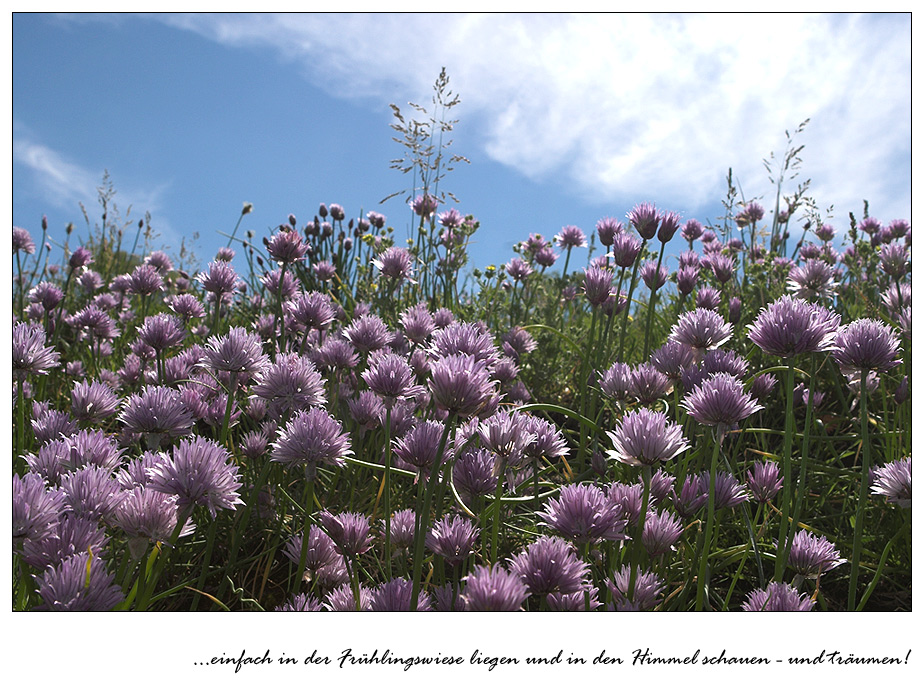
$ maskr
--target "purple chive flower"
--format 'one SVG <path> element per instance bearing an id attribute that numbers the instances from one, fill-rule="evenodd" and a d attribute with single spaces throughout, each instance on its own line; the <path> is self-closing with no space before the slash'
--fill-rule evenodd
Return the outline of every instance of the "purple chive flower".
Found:
<path id="1" fill-rule="evenodd" d="M 331 280 L 337 275 L 337 269 L 335 265 L 329 261 L 326 260 L 322 260 L 312 265 L 312 270 L 319 281 L 324 282 Z"/>
<path id="2" fill-rule="evenodd" d="M 413 544 L 415 532 L 415 525 L 416 515 L 414 510 L 410 509 L 405 509 L 393 513 L 391 519 L 391 543 L 393 548 L 397 550 L 409 550 Z M 380 521 L 383 533 L 385 529 L 385 520 Z"/>
<path id="3" fill-rule="evenodd" d="M 55 530 L 65 508 L 65 494 L 57 489 L 48 489 L 42 476 L 37 473 L 30 471 L 21 477 L 17 474 L 13 475 L 12 523 L 14 551 L 20 551 L 23 541 L 30 540 L 38 542 L 50 536 Z"/>
<path id="4" fill-rule="evenodd" d="M 194 422 L 194 417 L 181 399 L 180 392 L 168 387 L 147 385 L 140 394 L 134 394 L 129 397 L 117 420 L 124 423 L 128 432 L 143 435 L 149 448 L 154 449 L 165 439 L 170 440 L 190 433 Z"/>
<path id="5" fill-rule="evenodd" d="M 72 420 L 70 414 L 54 410 L 48 410 L 32 421 L 32 428 L 35 439 L 41 445 L 63 437 L 69 437 L 78 433 L 78 424 Z"/>
<path id="6" fill-rule="evenodd" d="M 122 530 L 128 538 L 129 549 L 135 559 L 139 559 L 146 550 L 148 542 L 167 542 L 176 528 L 178 519 L 177 497 L 142 486 L 137 486 L 124 492 L 124 496 L 111 516 L 112 524 Z M 186 522 L 180 533 L 181 537 L 192 534 L 196 528 L 192 522 Z"/>
<path id="7" fill-rule="evenodd" d="M 596 231 L 601 244 L 608 248 L 614 245 L 616 237 L 623 233 L 624 229 L 623 224 L 614 218 L 607 217 L 598 221 L 596 225 Z"/>
<path id="8" fill-rule="evenodd" d="M 641 513 L 642 507 L 643 485 L 641 482 L 637 483 L 631 485 L 619 482 L 615 482 L 610 484 L 606 494 L 609 501 L 621 507 L 628 521 L 629 525 L 635 526 Z"/>
<path id="9" fill-rule="evenodd" d="M 454 229 L 460 226 L 463 222 L 463 217 L 459 211 L 452 207 L 451 209 L 439 215 L 438 219 L 441 226 L 450 229 Z"/>
<path id="10" fill-rule="evenodd" d="M 294 353 L 277 355 L 275 361 L 260 372 L 253 387 L 253 394 L 266 401 L 267 415 L 273 420 L 284 419 L 292 412 L 324 405 L 326 401 L 324 380 L 309 359 Z"/>
<path id="11" fill-rule="evenodd" d="M 180 319 L 170 314 L 161 313 L 156 315 L 145 318 L 143 325 L 139 327 L 137 337 L 144 343 L 156 351 L 161 351 L 180 344 L 187 333 Z"/>
<path id="12" fill-rule="evenodd" d="M 569 451 L 566 441 L 560 430 L 556 425 L 545 419 L 534 415 L 527 414 L 521 424 L 524 431 L 533 437 L 525 446 L 524 451 L 527 457 L 538 460 L 544 457 L 550 460 L 567 455 Z"/>
<path id="13" fill-rule="evenodd" d="M 292 596 L 288 601 L 275 607 L 273 611 L 280 612 L 321 612 L 325 609 L 319 601 L 310 594 L 298 593 Z"/>
<path id="14" fill-rule="evenodd" d="M 401 314 L 400 321 L 405 334 L 409 341 L 417 345 L 424 343 L 429 336 L 436 328 L 433 316 L 427 309 L 425 304 L 421 303 L 416 306 L 408 308 Z"/>
<path id="15" fill-rule="evenodd" d="M 805 530 L 800 529 L 794 536 L 790 551 L 788 564 L 798 573 L 808 578 L 815 578 L 847 561 L 839 556 L 839 551 L 822 535 L 814 535 Z"/>
<path id="16" fill-rule="evenodd" d="M 598 267 L 585 268 L 584 291 L 586 296 L 591 306 L 598 307 L 604 303 L 614 291 L 612 286 L 613 278 L 613 272 L 609 269 Z"/>
<path id="17" fill-rule="evenodd" d="M 416 385 L 413 371 L 406 359 L 398 355 L 388 353 L 370 360 L 370 367 L 362 374 L 362 378 L 373 392 L 382 398 L 386 406 L 393 406 L 400 399 L 410 400 L 416 398 L 421 392 L 422 388 Z"/>
<path id="18" fill-rule="evenodd" d="M 293 264 L 304 258 L 310 248 L 298 231 L 286 228 L 277 231 L 267 243 L 266 248 L 271 259 L 284 264 Z"/>
<path id="19" fill-rule="evenodd" d="M 605 396 L 617 401 L 626 401 L 631 395 L 633 390 L 632 383 L 632 368 L 626 363 L 616 362 L 601 375 L 598 382 L 601 389 Z"/>
<path id="20" fill-rule="evenodd" d="M 495 458 L 493 454 L 483 448 L 464 452 L 457 460 L 453 469 L 453 482 L 459 493 L 473 500 L 496 492 L 497 478 L 493 473 Z"/>
<path id="21" fill-rule="evenodd" d="M 683 526 L 677 516 L 665 510 L 658 513 L 650 512 L 646 515 L 642 540 L 644 547 L 650 557 L 656 557 L 671 551 L 674 545 L 679 538 L 683 531 Z"/>
<path id="22" fill-rule="evenodd" d="M 627 564 L 614 574 L 613 581 L 607 581 L 607 585 L 613 596 L 615 610 L 620 611 L 641 611 L 653 609 L 660 602 L 659 598 L 664 588 L 664 583 L 654 572 L 638 571 L 636 576 L 634 588 L 630 591 L 631 569 Z"/>
<path id="23" fill-rule="evenodd" d="M 720 285 L 729 282 L 734 275 L 734 260 L 722 254 L 712 254 L 702 258 L 702 266 L 712 271 L 713 274 Z"/>
<path id="24" fill-rule="evenodd" d="M 662 265 L 660 266 L 654 261 L 649 261 L 641 266 L 640 274 L 645 284 L 649 289 L 656 290 L 661 288 L 666 283 L 668 275 L 667 268 Z"/>
<path id="25" fill-rule="evenodd" d="M 705 287 L 697 290 L 695 302 L 696 307 L 703 309 L 717 310 L 721 302 L 721 295 L 719 291 L 711 287 Z"/>
<path id="26" fill-rule="evenodd" d="M 557 497 L 546 502 L 544 511 L 538 516 L 561 537 L 580 544 L 605 540 L 622 540 L 627 538 L 625 532 L 626 520 L 621 506 L 609 500 L 600 488 L 592 484 L 581 483 L 564 486 Z"/>
<path id="27" fill-rule="evenodd" d="M 900 364 L 901 360 L 897 359 L 899 342 L 893 330 L 877 319 L 860 318 L 840 329 L 834 339 L 832 349 L 832 357 L 842 369 L 854 371 L 879 371 L 889 369 Z"/>
<path id="28" fill-rule="evenodd" d="M 653 204 L 647 203 L 641 203 L 636 205 L 628 215 L 629 220 L 641 237 L 646 240 L 650 240 L 656 235 L 659 222 L 659 217 L 657 209 Z"/>
<path id="29" fill-rule="evenodd" d="M 377 612 L 405 612 L 409 610 L 413 593 L 413 583 L 405 578 L 398 577 L 377 586 L 371 593 L 370 610 Z M 419 591 L 415 609 L 419 612 L 432 611 L 432 605 L 428 594 L 424 591 Z"/>
<path id="30" fill-rule="evenodd" d="M 33 303 L 39 303 L 46 312 L 56 309 L 64 297 L 64 293 L 58 286 L 50 282 L 41 282 L 29 291 L 28 296 L 29 301 Z"/>
<path id="31" fill-rule="evenodd" d="M 661 372 L 650 363 L 643 363 L 631 371 L 631 395 L 643 404 L 650 404 L 669 393 L 672 388 L 671 378 Z"/>
<path id="32" fill-rule="evenodd" d="M 346 337 L 358 351 L 364 354 L 368 354 L 386 347 L 392 338 L 392 334 L 382 319 L 375 315 L 369 314 L 355 319 L 343 332 Z"/>
<path id="33" fill-rule="evenodd" d="M 13 366 L 13 377 L 18 380 L 24 380 L 30 375 L 47 375 L 49 371 L 59 365 L 59 353 L 53 349 L 45 346 L 46 338 L 45 331 L 39 326 L 26 323 L 16 323 L 13 328 L 12 340 Z"/>
<path id="34" fill-rule="evenodd" d="M 65 495 L 65 502 L 73 514 L 88 520 L 107 520 L 118 507 L 125 495 L 110 469 L 98 467 L 87 467 L 63 475 L 61 479 L 61 489 Z"/>
<path id="35" fill-rule="evenodd" d="M 333 588 L 348 581 L 348 573 L 341 553 L 337 549 L 334 540 L 317 525 L 309 526 L 308 542 L 306 553 L 304 580 L 310 583 L 315 582 L 327 588 Z M 303 544 L 303 534 L 299 533 L 290 537 L 284 548 L 284 554 L 293 564 L 298 565 L 300 561 Z"/>
<path id="36" fill-rule="evenodd" d="M 588 585 L 584 590 L 569 594 L 557 593 L 551 593 L 546 596 L 546 600 L 550 610 L 562 612 L 581 612 L 587 609 L 594 610 L 601 606 L 598 596 L 598 589 L 594 586 Z M 585 593 L 587 599 L 585 602 Z"/>
<path id="37" fill-rule="evenodd" d="M 334 612 L 355 612 L 357 608 L 353 592 L 349 583 L 344 583 L 329 593 L 325 600 L 324 604 L 327 609 Z M 359 597 L 360 601 L 359 608 L 360 611 L 371 611 L 372 591 L 364 586 L 360 584 L 359 589 Z"/>
<path id="38" fill-rule="evenodd" d="M 55 567 L 49 566 L 43 575 L 34 577 L 38 585 L 38 592 L 43 601 L 39 609 L 59 611 L 109 611 L 124 599 L 121 588 L 114 583 L 115 575 L 107 571 L 106 563 L 96 555 L 86 552 L 80 552 L 68 558 Z"/>
<path id="39" fill-rule="evenodd" d="M 673 212 L 665 212 L 660 215 L 660 226 L 657 233 L 658 240 L 663 243 L 668 243 L 673 237 L 679 227 L 679 216 Z"/>
<path id="40" fill-rule="evenodd" d="M 831 349 L 840 323 L 840 316 L 819 305 L 789 296 L 783 296 L 764 308 L 758 315 L 753 324 L 749 325 L 749 338 L 766 353 L 780 357 L 792 357 L 809 352 L 819 352 Z"/>
<path id="41" fill-rule="evenodd" d="M 518 326 L 515 326 L 501 336 L 501 340 L 505 349 L 505 353 L 517 360 L 523 356 L 532 352 L 538 347 L 538 343 L 528 331 Z"/>
<path id="42" fill-rule="evenodd" d="M 232 294 L 237 290 L 237 284 L 239 279 L 233 267 L 226 262 L 217 260 L 209 263 L 207 271 L 200 273 L 196 278 L 205 290 L 217 296 Z"/>
<path id="43" fill-rule="evenodd" d="M 497 456 L 497 462 L 495 466 L 495 475 L 500 475 L 499 470 L 506 466 L 517 466 L 523 462 L 527 455 L 526 448 L 537 439 L 536 435 L 528 432 L 527 415 L 514 411 L 502 411 L 492 415 L 478 424 L 477 430 L 484 447 Z"/>
<path id="44" fill-rule="evenodd" d="M 455 586 L 451 583 L 446 583 L 432 589 L 433 610 L 437 612 L 447 612 L 462 611 L 466 610 L 466 603 L 460 592 L 453 590 Z"/>
<path id="45" fill-rule="evenodd" d="M 690 518 L 702 507 L 708 503 L 709 481 L 709 473 L 698 473 L 696 474 L 688 474 L 680 488 L 679 494 L 675 489 L 673 497 L 673 504 L 676 511 L 681 517 Z"/>
<path id="46" fill-rule="evenodd" d="M 766 588 L 755 590 L 749 593 L 745 601 L 742 605 L 742 610 L 750 612 L 807 612 L 813 609 L 815 602 L 808 594 L 800 594 L 796 588 L 784 582 L 771 582 Z"/>
<path id="47" fill-rule="evenodd" d="M 439 447 L 442 435 L 445 431 L 445 425 L 434 421 L 424 421 L 416 425 L 402 438 L 395 440 L 393 452 L 405 465 L 414 469 L 419 474 L 428 475 L 439 455 Z M 444 461 L 452 455 L 443 454 Z"/>
<path id="48" fill-rule="evenodd" d="M 568 594 L 584 590 L 589 569 L 587 564 L 578 558 L 576 551 L 572 545 L 559 537 L 551 536 L 543 536 L 531 544 L 510 561 L 510 571 L 519 576 L 531 594 L 543 596 L 552 593 Z"/>
<path id="49" fill-rule="evenodd" d="M 350 416 L 362 429 L 369 430 L 375 429 L 378 425 L 384 422 L 385 406 L 381 398 L 368 389 L 360 392 L 359 397 L 347 399 Z"/>
<path id="50" fill-rule="evenodd" d="M 679 342 L 691 348 L 697 357 L 702 357 L 707 350 L 715 349 L 726 342 L 731 338 L 733 329 L 719 314 L 714 311 L 706 309 L 697 309 L 682 314 L 671 330 L 669 340 Z"/>
<path id="51" fill-rule="evenodd" d="M 660 372 L 673 380 L 679 380 L 684 370 L 692 365 L 694 361 L 694 354 L 692 349 L 688 346 L 675 341 L 669 341 L 653 352 L 651 356 L 651 365 Z"/>
<path id="52" fill-rule="evenodd" d="M 797 297 L 809 301 L 831 298 L 835 290 L 835 269 L 827 263 L 819 259 L 809 259 L 801 266 L 794 267 L 790 270 L 787 285 L 788 289 Z"/>
<path id="53" fill-rule="evenodd" d="M 747 475 L 747 482 L 755 501 L 759 503 L 769 503 L 784 485 L 777 462 L 769 461 L 757 462 L 752 466 Z"/>
<path id="54" fill-rule="evenodd" d="M 272 460 L 293 467 L 304 467 L 307 480 L 314 480 L 318 465 L 323 463 L 332 466 L 342 466 L 346 457 L 352 454 L 348 433 L 343 432 L 342 425 L 323 409 L 314 407 L 306 411 L 298 411 L 280 432 L 277 440 L 272 446 Z"/>
<path id="55" fill-rule="evenodd" d="M 891 462 L 870 471 L 872 493 L 885 496 L 887 502 L 895 504 L 902 508 L 911 508 L 911 457 Z"/>
<path id="56" fill-rule="evenodd" d="M 495 383 L 490 380 L 490 376 L 484 360 L 480 360 L 468 354 L 453 354 L 439 357 L 431 363 L 431 377 L 428 383 L 435 405 L 442 410 L 448 411 L 452 415 L 467 417 L 478 413 L 488 402 L 495 393 Z"/>
<path id="57" fill-rule="evenodd" d="M 262 351 L 262 343 L 258 336 L 239 327 L 232 327 L 227 335 L 210 338 L 204 349 L 202 364 L 217 372 L 226 372 L 238 374 L 240 379 L 251 378 L 260 372 L 267 366 L 269 361 Z"/>
<path id="58" fill-rule="evenodd" d="M 685 297 L 690 294 L 695 287 L 697 283 L 700 268 L 689 266 L 687 267 L 680 267 L 677 273 L 677 284 L 679 293 Z"/>
<path id="59" fill-rule="evenodd" d="M 21 250 L 30 255 L 35 253 L 36 247 L 34 242 L 31 237 L 30 233 L 25 229 L 19 227 L 13 226 L 13 252 L 14 254 Z"/>
<path id="60" fill-rule="evenodd" d="M 237 465 L 231 462 L 231 456 L 224 448 L 214 441 L 197 436 L 175 445 L 169 457 L 165 455 L 152 468 L 150 488 L 163 493 L 177 495 L 180 509 L 200 505 L 207 506 L 212 518 L 216 517 L 218 508 L 235 510 L 237 506 L 243 504 L 238 493 L 241 486 Z"/>
<path id="61" fill-rule="evenodd" d="M 299 293 L 286 304 L 286 310 L 299 323 L 308 329 L 325 330 L 330 327 L 336 315 L 335 309 L 330 297 L 323 293 L 314 291 L 315 292 Z"/>
<path id="62" fill-rule="evenodd" d="M 642 240 L 627 232 L 622 232 L 617 235 L 614 240 L 612 253 L 615 264 L 620 267 L 625 269 L 633 266 L 638 256 L 642 246 Z"/>
<path id="63" fill-rule="evenodd" d="M 559 247 L 563 249 L 571 249 L 575 247 L 587 247 L 587 242 L 586 237 L 582 230 L 576 226 L 570 225 L 566 225 L 553 239 Z"/>
<path id="64" fill-rule="evenodd" d="M 721 434 L 732 428 L 740 421 L 763 408 L 745 391 L 744 386 L 740 380 L 724 371 L 710 376 L 686 396 L 680 404 L 700 423 L 704 425 L 715 426 Z"/>
<path id="65" fill-rule="evenodd" d="M 82 246 L 76 249 L 69 259 L 69 266 L 72 270 L 76 270 L 91 264 L 94 262 L 91 252 Z"/>
<path id="66" fill-rule="evenodd" d="M 106 532 L 97 521 L 85 519 L 68 512 L 56 523 L 52 532 L 42 540 L 26 539 L 23 544 L 23 560 L 35 569 L 42 570 L 49 566 L 55 566 L 76 553 L 92 551 L 101 553 L 109 541 Z"/>
<path id="67" fill-rule="evenodd" d="M 423 218 L 427 219 L 435 213 L 438 207 L 438 200 L 429 194 L 424 194 L 416 197 L 410 204 L 414 213 Z"/>
<path id="68" fill-rule="evenodd" d="M 282 300 L 288 302 L 299 290 L 299 283 L 290 271 L 278 268 L 270 271 L 263 275 L 259 280 L 267 293 L 273 297 L 281 297 Z"/>
<path id="69" fill-rule="evenodd" d="M 749 223 L 755 223 L 763 218 L 765 211 L 761 205 L 755 201 L 751 201 L 745 206 L 742 213 Z"/>
<path id="70" fill-rule="evenodd" d="M 686 221 L 681 229 L 681 234 L 682 238 L 690 243 L 698 239 L 703 235 L 704 231 L 702 224 L 695 219 L 691 219 Z"/>
<path id="71" fill-rule="evenodd" d="M 187 321 L 189 321 L 194 318 L 203 318 L 205 315 L 205 311 L 201 302 L 195 297 L 190 294 L 179 294 L 181 295 L 170 296 L 165 299 L 166 304 L 173 312 Z"/>
<path id="72" fill-rule="evenodd" d="M 511 278 L 518 282 L 524 282 L 534 271 L 527 261 L 519 257 L 515 257 L 504 266 L 505 271 L 509 274 Z"/>
<path id="73" fill-rule="evenodd" d="M 401 247 L 390 247 L 383 251 L 377 258 L 373 259 L 372 264 L 378 269 L 382 276 L 399 283 L 406 281 L 414 283 L 413 274 L 413 260 L 409 250 Z"/>
<path id="74" fill-rule="evenodd" d="M 130 292 L 143 298 L 164 290 L 164 282 L 163 278 L 156 268 L 150 265 L 143 264 L 137 266 L 132 272 L 130 276 Z"/>
<path id="75" fill-rule="evenodd" d="M 425 542 L 428 549 L 443 558 L 449 566 L 455 567 L 463 563 L 473 551 L 479 535 L 480 531 L 472 522 L 457 515 L 451 516 L 447 515 L 437 522 L 427 534 Z"/>
<path id="76" fill-rule="evenodd" d="M 346 512 L 335 515 L 326 510 L 319 513 L 318 518 L 321 526 L 326 532 L 341 553 L 348 557 L 353 558 L 362 554 L 370 548 L 372 542 L 369 518 L 362 514 L 351 512 Z"/>
<path id="77" fill-rule="evenodd" d="M 529 594 L 527 587 L 518 575 L 507 571 L 498 563 L 490 566 L 478 566 L 464 579 L 465 585 L 462 595 L 466 605 L 466 610 L 486 612 L 511 612 L 520 610 Z"/>
<path id="78" fill-rule="evenodd" d="M 312 358 L 319 367 L 323 367 L 329 370 L 341 371 L 351 369 L 359 363 L 359 357 L 354 350 L 352 345 L 344 339 L 334 337 L 328 339 L 312 354 Z"/>
<path id="79" fill-rule="evenodd" d="M 609 457 L 622 463 L 637 466 L 653 466 L 660 462 L 669 460 L 688 448 L 690 443 L 683 436 L 681 427 L 670 422 L 665 415 L 646 408 L 626 413 L 615 430 L 606 432 L 614 444 L 615 449 L 607 452 Z"/>
<path id="80" fill-rule="evenodd" d="M 816 229 L 815 234 L 821 241 L 826 242 L 833 240 L 835 234 L 835 230 L 830 224 L 823 224 Z"/>

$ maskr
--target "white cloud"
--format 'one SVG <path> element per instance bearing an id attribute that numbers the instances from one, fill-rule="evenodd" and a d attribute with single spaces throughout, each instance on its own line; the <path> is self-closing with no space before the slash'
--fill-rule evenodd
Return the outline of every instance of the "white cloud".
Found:
<path id="1" fill-rule="evenodd" d="M 724 174 L 731 165 L 748 195 L 771 191 L 761 160 L 785 147 L 784 129 L 793 130 L 805 117 L 812 120 L 804 135 L 804 175 L 811 178 L 819 204 L 835 203 L 840 218 L 869 198 L 874 209 L 910 217 L 910 20 L 907 16 L 773 15 L 331 15 L 157 15 L 158 19 L 230 46 L 275 50 L 284 61 L 297 63 L 310 81 L 336 95 L 356 99 L 429 101 L 429 89 L 441 65 L 447 67 L 453 88 L 464 98 L 458 111 L 467 134 L 479 134 L 486 155 L 534 179 L 562 179 L 589 201 L 657 197 L 664 206 L 693 207 L 714 203 L 724 194 Z"/>
<path id="2" fill-rule="evenodd" d="M 98 202 L 98 191 L 105 171 L 96 172 L 75 162 L 69 157 L 42 143 L 22 124 L 14 124 L 13 161 L 28 170 L 30 186 L 51 204 L 63 210 L 71 211 L 79 201 L 85 206 L 92 225 L 99 221 L 102 209 Z M 131 184 L 125 188 L 119 180 L 118 173 L 110 173 L 116 192 L 113 202 L 122 207 L 131 206 L 131 211 L 119 210 L 122 216 L 136 222 L 150 212 L 152 216 L 152 225 L 160 236 L 157 245 L 178 248 L 181 239 L 164 214 L 165 208 L 163 200 L 169 185 L 163 184 L 139 186 Z"/>

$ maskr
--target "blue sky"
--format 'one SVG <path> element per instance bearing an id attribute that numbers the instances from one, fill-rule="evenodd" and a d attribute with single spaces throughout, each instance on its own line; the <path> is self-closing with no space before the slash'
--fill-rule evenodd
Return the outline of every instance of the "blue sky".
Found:
<path id="1" fill-rule="evenodd" d="M 805 144 L 799 181 L 809 178 L 819 208 L 834 207 L 831 223 L 842 234 L 848 227 L 847 211 L 861 212 L 864 197 L 879 219 L 911 218 L 911 39 L 909 15 L 588 16 L 510 15 L 18 15 L 13 17 L 13 223 L 39 235 L 42 214 L 58 241 L 70 220 L 78 236 L 87 234 L 79 201 L 97 218 L 96 189 L 108 169 L 122 209 L 132 204 L 132 220 L 149 210 L 160 246 L 174 253 L 198 231 L 197 256 L 206 262 L 225 241 L 216 230 L 231 232 L 244 201 L 255 206 L 241 226 L 262 236 L 292 213 L 302 224 L 316 213 L 319 203 L 341 203 L 352 218 L 369 209 L 384 213 L 402 240 L 412 220 L 402 197 L 379 203 L 388 194 L 412 186 L 411 178 L 388 168 L 402 152 L 392 139 L 390 102 L 429 104 L 432 83 L 444 65 L 462 102 L 450 115 L 458 119 L 452 151 L 471 159 L 446 177 L 445 186 L 462 200 L 456 207 L 483 222 L 471 252 L 475 265 L 502 264 L 512 257 L 511 245 L 535 231 L 551 239 L 564 225 L 575 224 L 589 233 L 602 216 L 622 217 L 641 200 L 705 222 L 721 217 L 727 169 L 732 166 L 745 196 L 773 208 L 773 192 L 761 160 L 786 149 L 784 131 L 812 119 L 797 143 Z"/>

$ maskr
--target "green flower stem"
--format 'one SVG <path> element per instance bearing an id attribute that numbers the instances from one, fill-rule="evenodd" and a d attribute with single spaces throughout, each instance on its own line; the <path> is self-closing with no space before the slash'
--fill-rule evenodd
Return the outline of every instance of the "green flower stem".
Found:
<path id="1" fill-rule="evenodd" d="M 136 585 L 141 592 L 135 610 L 140 611 L 146 610 L 150 602 L 151 596 L 162 573 L 169 555 L 169 550 L 174 548 L 187 521 L 192 513 L 193 505 L 187 505 L 178 512 L 177 523 L 166 545 L 167 549 L 162 556 L 158 556 L 162 546 L 155 546 L 146 565 L 138 576 L 144 575 L 144 583 L 140 586 L 137 580 Z M 130 596 L 135 592 L 133 590 Z"/>
<path id="2" fill-rule="evenodd" d="M 851 556 L 851 564 L 848 597 L 848 610 L 853 611 L 857 610 L 856 603 L 856 596 L 859 573 L 859 566 L 862 553 L 862 540 L 867 498 L 869 487 L 870 453 L 868 418 L 867 411 L 867 389 L 866 385 L 869 369 L 862 369 L 860 380 L 860 411 L 862 454 L 863 463 L 860 489 L 855 520 L 854 540 Z"/>
<path id="3" fill-rule="evenodd" d="M 305 506 L 305 517 L 303 529 L 303 537 L 297 574 L 292 591 L 296 592 L 300 586 L 303 579 L 306 565 L 310 529 L 313 509 L 314 493 L 314 479 L 306 480 L 303 498 Z"/>
<path id="4" fill-rule="evenodd" d="M 423 503 L 418 503 L 417 518 L 415 532 L 412 589 L 410 610 L 415 611 L 420 590 L 424 553 L 424 544 L 429 525 L 430 507 L 437 483 L 440 479 L 440 475 L 445 448 L 450 434 L 454 426 L 455 416 L 451 415 L 448 419 L 440 441 L 437 455 L 429 477 Z M 419 488 L 418 498 L 421 489 Z"/>
<path id="5" fill-rule="evenodd" d="M 201 591 L 204 589 L 215 541 L 217 526 L 217 520 L 213 517 L 208 528 L 206 548 L 203 560 L 202 568 L 195 588 Z M 191 603 L 190 612 L 196 611 L 201 596 L 196 596 Z"/>
<path id="6" fill-rule="evenodd" d="M 644 241 L 635 261 L 632 274 L 630 280 L 629 290 L 621 327 L 620 334 L 617 357 L 618 361 L 624 361 L 624 345 L 628 321 L 630 313 L 633 295 L 637 281 L 638 271 L 641 261 L 645 256 L 647 248 L 647 241 Z"/>
<path id="7" fill-rule="evenodd" d="M 649 300 L 644 343 L 643 361 L 647 359 L 649 355 L 650 341 L 650 331 L 653 318 L 654 309 L 657 299 L 658 289 L 652 286 Z M 659 274 L 666 244 L 662 242 L 657 265 L 657 270 Z"/>
<path id="8" fill-rule="evenodd" d="M 782 460 L 783 474 L 783 485 L 781 493 L 781 508 L 782 512 L 778 539 L 778 543 L 786 543 L 788 539 L 788 533 L 792 495 L 792 478 L 791 459 L 794 430 L 793 406 L 794 378 L 794 361 L 790 356 L 787 360 L 787 369 L 785 377 L 785 398 L 786 402 L 784 444 Z M 775 581 L 782 582 L 783 575 L 787 560 L 778 549 L 775 565 L 774 576 Z"/>
<path id="9" fill-rule="evenodd" d="M 392 579 L 391 519 L 392 515 L 391 506 L 391 494 L 390 477 L 392 457 L 391 438 L 391 418 L 392 406 L 390 402 L 386 406 L 385 435 L 385 469 L 383 477 L 384 489 L 385 533 L 385 545 L 386 567 L 388 578 Z"/>
<path id="10" fill-rule="evenodd" d="M 811 358 L 811 367 L 805 420 L 804 424 L 802 453 L 800 461 L 800 475 L 798 483 L 794 510 L 792 518 L 794 523 L 798 524 L 806 490 L 807 468 L 809 452 L 814 402 L 815 381 L 816 377 L 815 364 L 815 358 L 814 353 Z M 797 528 L 793 526 L 786 541 L 782 556 L 783 561 L 787 562 Z"/>
<path id="11" fill-rule="evenodd" d="M 906 520 L 901 527 L 900 527 L 884 548 L 876 571 L 872 580 L 868 586 L 860 602 L 857 606 L 856 610 L 861 611 L 864 607 L 879 581 L 886 561 L 889 553 L 892 547 L 898 540 L 902 536 L 906 534 L 909 528 L 909 524 Z"/>
<path id="12" fill-rule="evenodd" d="M 710 482 L 707 513 L 707 518 L 702 551 L 699 564 L 699 570 L 697 581 L 696 611 L 702 611 L 706 602 L 705 593 L 707 585 L 708 567 L 708 559 L 712 549 L 712 539 L 715 516 L 715 490 L 717 466 L 719 458 L 721 437 L 714 434 L 714 447 L 710 470 Z"/>
<path id="13" fill-rule="evenodd" d="M 496 564 L 497 558 L 500 525 L 502 505 L 501 499 L 503 490 L 504 477 L 506 469 L 506 464 L 499 457 L 500 463 L 500 472 L 497 477 L 497 483 L 495 492 L 493 518 L 491 534 L 491 556 L 490 561 Z"/>
<path id="14" fill-rule="evenodd" d="M 222 425 L 220 444 L 227 445 L 230 420 L 234 399 L 237 389 L 237 372 L 232 371 L 230 374 L 230 381 L 228 389 L 228 399 Z"/>
<path id="15" fill-rule="evenodd" d="M 635 588 L 638 572 L 644 558 L 645 552 L 643 541 L 643 536 L 650 492 L 651 476 L 651 465 L 643 465 L 643 491 L 638 521 L 634 537 L 633 555 L 631 561 L 629 584 L 627 590 L 627 596 L 630 602 L 634 601 L 635 595 Z"/>

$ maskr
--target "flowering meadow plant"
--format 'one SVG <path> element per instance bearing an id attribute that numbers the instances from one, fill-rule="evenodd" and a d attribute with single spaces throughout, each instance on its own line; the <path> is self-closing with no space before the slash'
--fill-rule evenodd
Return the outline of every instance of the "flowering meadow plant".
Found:
<path id="1" fill-rule="evenodd" d="M 112 220 L 78 243 L 68 228 L 57 259 L 25 228 L 14 227 L 13 343 L 13 610 L 542 611 L 778 611 L 911 610 L 911 227 L 903 221 L 826 222 L 801 192 L 776 208 L 728 198 L 723 225 L 706 225 L 643 201 L 623 215 L 525 236 L 507 263 L 468 271 L 466 247 L 482 224 L 448 204 L 436 178 L 407 193 L 415 235 L 405 241 L 373 210 L 351 218 L 345 206 L 324 203 L 303 222 L 291 214 L 262 241 L 236 231 L 205 265 L 155 249 L 150 228 L 127 250 Z M 407 141 L 423 174 L 433 154 Z"/>

